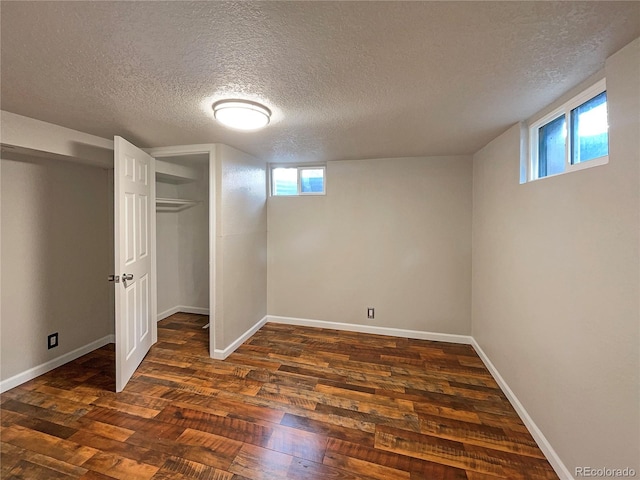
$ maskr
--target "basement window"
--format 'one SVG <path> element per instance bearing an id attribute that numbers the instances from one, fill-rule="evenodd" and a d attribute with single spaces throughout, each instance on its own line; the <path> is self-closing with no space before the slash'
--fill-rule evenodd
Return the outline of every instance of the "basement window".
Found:
<path id="1" fill-rule="evenodd" d="M 535 122 L 529 128 L 529 143 L 530 147 L 529 164 L 529 179 L 534 180 L 600 165 L 608 163 L 609 143 L 606 83 L 603 79 L 546 116 Z"/>
<path id="2" fill-rule="evenodd" d="M 312 195 L 324 195 L 326 192 L 326 182 L 325 180 L 326 166 L 303 166 L 289 167 L 278 166 L 271 168 L 271 192 L 272 196 L 289 196 Z"/>

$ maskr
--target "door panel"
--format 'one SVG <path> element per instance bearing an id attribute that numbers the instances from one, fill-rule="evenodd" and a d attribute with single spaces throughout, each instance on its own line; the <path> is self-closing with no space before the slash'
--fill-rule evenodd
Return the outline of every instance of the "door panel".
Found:
<path id="1" fill-rule="evenodd" d="M 135 299 L 136 295 L 136 284 L 132 284 L 125 288 L 125 326 L 124 330 L 126 334 L 124 345 L 125 345 L 125 360 L 128 360 L 135 352 L 136 347 L 135 334 L 136 317 L 135 312 L 136 303 Z"/>
<path id="2" fill-rule="evenodd" d="M 139 230 L 138 241 L 139 239 L 138 256 L 141 260 L 148 256 L 148 219 L 149 205 L 148 196 L 144 195 L 138 195 L 138 208 Z"/>
<path id="3" fill-rule="evenodd" d="M 139 321 L 139 326 L 138 328 L 140 341 L 143 342 L 150 336 L 150 323 L 143 320 L 149 318 L 150 318 L 149 293 L 149 276 L 145 274 L 138 282 L 138 297 L 139 313 L 138 317 Z"/>
<path id="4" fill-rule="evenodd" d="M 115 137 L 114 182 L 115 208 L 114 212 L 115 242 L 115 258 L 116 274 L 120 276 L 121 281 L 116 287 L 116 391 L 122 391 L 134 372 L 156 339 L 156 311 L 154 291 L 154 275 L 152 258 L 154 254 L 153 230 L 155 229 L 155 183 L 150 180 L 155 177 L 155 168 L 154 159 L 144 152 L 120 137 Z"/>
<path id="5" fill-rule="evenodd" d="M 135 249 L 135 194 L 125 192 L 124 197 L 125 206 L 124 209 L 124 234 L 125 250 L 124 265 L 128 266 L 134 263 L 136 258 Z"/>

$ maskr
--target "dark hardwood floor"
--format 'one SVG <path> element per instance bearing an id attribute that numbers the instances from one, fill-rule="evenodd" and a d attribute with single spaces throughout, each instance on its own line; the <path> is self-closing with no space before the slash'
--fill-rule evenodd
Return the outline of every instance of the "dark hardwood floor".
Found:
<path id="1" fill-rule="evenodd" d="M 114 345 L 106 346 L 1 395 L 1 479 L 98 479 L 307 480 L 429 480 L 554 479 L 558 478 L 471 346 L 272 324 L 267 324 L 224 362 L 208 358 L 206 316 L 177 314 L 159 323 L 158 340 L 122 394 L 114 392 Z"/>

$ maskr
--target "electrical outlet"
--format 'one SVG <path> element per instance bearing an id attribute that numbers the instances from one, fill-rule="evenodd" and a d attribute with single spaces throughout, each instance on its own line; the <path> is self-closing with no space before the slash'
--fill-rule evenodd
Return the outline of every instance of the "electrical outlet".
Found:
<path id="1" fill-rule="evenodd" d="M 48 349 L 50 349 L 54 348 L 58 346 L 58 332 L 56 332 L 48 336 Z"/>
<path id="2" fill-rule="evenodd" d="M 375 315 L 375 311 L 373 307 L 369 307 L 368 309 L 367 307 L 367 318 L 370 319 L 374 319 Z"/>

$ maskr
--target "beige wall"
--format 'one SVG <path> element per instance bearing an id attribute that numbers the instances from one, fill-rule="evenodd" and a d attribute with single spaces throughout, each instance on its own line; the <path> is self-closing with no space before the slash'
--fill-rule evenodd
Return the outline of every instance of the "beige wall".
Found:
<path id="1" fill-rule="evenodd" d="M 268 203 L 269 232 L 268 309 L 271 315 L 455 334 L 470 334 L 471 198 L 472 163 L 470 157 L 428 157 L 329 162 L 327 166 L 327 196 L 270 197 Z M 367 320 L 367 307 L 375 307 L 375 319 Z"/>
<path id="2" fill-rule="evenodd" d="M 110 223 L 112 196 L 109 186 L 109 170 L 60 161 L 17 156 L 10 159 L 5 156 L 1 161 L 1 236 L 1 267 L 3 281 L 1 295 L 1 379 L 6 379 L 114 333 L 113 285 L 107 282 L 107 275 L 112 273 L 113 256 L 112 251 L 113 235 Z M 59 331 L 59 347 L 47 351 L 47 335 Z"/>
<path id="3" fill-rule="evenodd" d="M 179 269 L 179 230 L 178 213 L 172 212 L 156 212 L 156 246 L 157 268 L 157 311 L 159 318 L 165 312 L 173 309 L 181 304 Z M 178 198 L 177 186 L 157 181 L 156 196 L 160 198 Z"/>
<path id="4" fill-rule="evenodd" d="M 216 253 L 216 320 L 215 347 L 222 350 L 227 347 L 264 317 L 267 313 L 266 289 L 267 277 L 266 251 L 267 247 L 266 198 L 266 167 L 264 162 L 225 145 L 216 145 L 216 156 L 219 172 L 216 189 L 218 210 L 216 217 L 217 224 Z"/>
<path id="5" fill-rule="evenodd" d="M 520 128 L 514 127 L 474 155 L 473 215 L 473 334 L 572 474 L 576 466 L 640 468 L 639 326 L 640 164 L 640 39 L 607 60 L 606 71 L 610 125 L 610 164 L 518 185 Z"/>
<path id="6" fill-rule="evenodd" d="M 209 308 L 209 201 L 208 166 L 198 166 L 200 173 L 198 181 L 184 184 L 178 186 L 178 194 L 180 198 L 199 200 L 197 205 L 178 213 L 180 262 L 179 267 L 181 305 L 198 308 Z"/>

